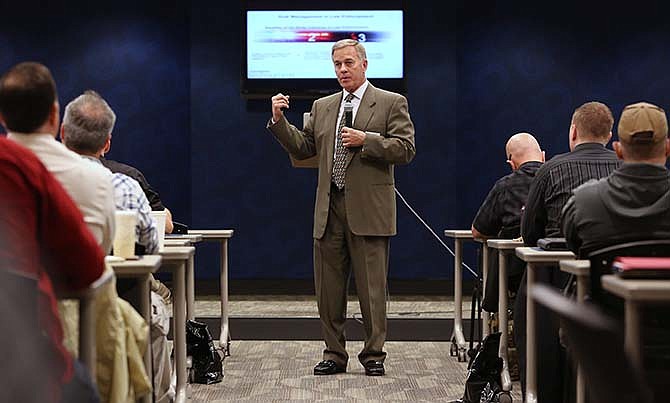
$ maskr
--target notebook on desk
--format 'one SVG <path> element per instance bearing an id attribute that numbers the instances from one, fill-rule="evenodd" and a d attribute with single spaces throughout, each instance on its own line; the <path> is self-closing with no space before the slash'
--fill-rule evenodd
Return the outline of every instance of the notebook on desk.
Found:
<path id="1" fill-rule="evenodd" d="M 542 238 L 538 240 L 537 245 L 540 249 L 550 251 L 569 251 L 565 238 L 555 237 L 550 237 L 548 238 Z"/>
<path id="2" fill-rule="evenodd" d="M 612 263 L 612 268 L 613 272 L 623 278 L 648 279 L 670 279 L 670 257 L 616 257 Z"/>

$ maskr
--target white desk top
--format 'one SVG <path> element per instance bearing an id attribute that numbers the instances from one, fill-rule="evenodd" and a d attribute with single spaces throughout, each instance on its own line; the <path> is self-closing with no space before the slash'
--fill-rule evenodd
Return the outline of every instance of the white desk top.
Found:
<path id="1" fill-rule="evenodd" d="M 445 230 L 444 233 L 445 236 L 454 238 L 459 239 L 473 239 L 472 231 L 470 229 L 466 230 Z"/>
<path id="2" fill-rule="evenodd" d="M 168 247 L 179 246 L 190 246 L 193 242 L 189 239 L 176 239 L 172 238 L 174 239 L 165 239 L 164 242 L 164 246 Z"/>
<path id="3" fill-rule="evenodd" d="M 201 234 L 196 233 L 192 234 L 190 233 L 188 234 L 165 234 L 165 240 L 188 240 L 192 243 L 196 243 L 202 241 L 203 238 Z"/>
<path id="4" fill-rule="evenodd" d="M 496 249 L 505 250 L 514 249 L 518 247 L 522 247 L 524 245 L 522 240 L 512 239 L 491 239 L 487 240 L 487 246 Z"/>
<path id="5" fill-rule="evenodd" d="M 189 258 L 193 256 L 195 252 L 195 247 L 191 246 L 177 246 L 173 247 L 169 247 L 158 253 L 162 256 L 163 263 L 189 259 Z"/>
<path id="6" fill-rule="evenodd" d="M 571 259 L 569 260 L 575 259 L 575 255 L 570 251 L 549 251 L 543 250 L 538 247 L 517 247 L 515 250 L 516 255 L 525 262 L 532 263 L 545 263 L 558 262 L 562 260 Z"/>
<path id="7" fill-rule="evenodd" d="M 120 276 L 141 275 L 139 274 L 155 273 L 158 269 L 162 261 L 162 257 L 158 255 L 145 255 L 136 260 L 127 260 L 118 262 L 116 261 L 108 261 L 108 263 L 113 269 L 116 274 Z"/>
<path id="8" fill-rule="evenodd" d="M 589 276 L 590 272 L 590 260 L 583 260 L 564 260 L 559 262 L 559 264 L 561 271 L 573 274 L 577 276 Z"/>
<path id="9" fill-rule="evenodd" d="M 234 230 L 230 229 L 192 229 L 187 232 L 190 234 L 197 234 L 202 235 L 202 239 L 217 239 L 230 238 L 233 236 Z"/>
<path id="10" fill-rule="evenodd" d="M 604 289 L 614 294 L 627 300 L 635 301 L 658 302 L 666 302 L 670 301 L 670 280 L 650 279 L 639 280 L 637 279 L 623 279 L 616 275 L 604 275 L 600 278 Z"/>

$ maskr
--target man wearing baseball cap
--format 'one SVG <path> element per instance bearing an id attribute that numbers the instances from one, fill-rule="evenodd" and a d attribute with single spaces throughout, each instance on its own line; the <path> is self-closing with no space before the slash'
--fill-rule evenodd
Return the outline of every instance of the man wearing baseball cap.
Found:
<path id="1" fill-rule="evenodd" d="M 607 246 L 640 240 L 657 239 L 670 239 L 670 174 L 665 165 L 670 152 L 667 117 L 663 109 L 650 103 L 641 102 L 624 107 L 618 126 L 618 140 L 613 145 L 616 155 L 625 162 L 605 179 L 588 182 L 577 188 L 562 211 L 562 229 L 569 247 L 581 258 L 587 257 L 590 252 Z M 668 395 L 664 387 L 668 374 L 667 369 L 670 365 L 670 344 L 667 339 L 670 332 L 670 321 L 667 316 L 667 305 L 645 310 L 643 324 L 644 343 L 645 347 L 644 358 L 647 379 L 656 396 Z M 594 272 L 591 277 L 591 299 L 618 319 L 624 318 L 621 300 L 603 291 L 599 285 L 599 274 Z"/>
<path id="2" fill-rule="evenodd" d="M 640 102 L 625 107 L 621 115 L 618 127 L 618 141 L 613 142 L 613 147 L 619 159 L 624 161 L 623 165 L 603 179 L 590 181 L 574 190 L 573 195 L 564 208 L 562 214 L 562 225 L 563 233 L 570 248 L 581 257 L 585 257 L 590 252 L 603 247 L 624 242 L 646 239 L 670 239 L 670 174 L 664 165 L 670 152 L 670 142 L 668 138 L 668 125 L 666 115 L 663 109 L 650 103 Z"/>

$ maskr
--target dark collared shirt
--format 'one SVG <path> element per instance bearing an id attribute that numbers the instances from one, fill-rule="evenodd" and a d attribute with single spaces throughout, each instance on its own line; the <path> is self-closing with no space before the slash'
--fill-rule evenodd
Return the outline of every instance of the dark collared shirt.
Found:
<path id="1" fill-rule="evenodd" d="M 122 173 L 136 180 L 140 185 L 151 206 L 152 210 L 157 211 L 164 210 L 165 208 L 157 191 L 153 189 L 144 176 L 138 169 L 129 165 L 112 160 L 101 158 L 100 160 L 102 164 L 114 173 Z"/>
<path id="2" fill-rule="evenodd" d="M 573 189 L 591 179 L 599 179 L 607 176 L 621 165 L 621 161 L 617 159 L 616 154 L 599 143 L 584 143 L 576 146 L 572 152 L 557 155 L 548 161 L 539 169 L 529 191 L 528 200 L 522 217 L 521 232 L 525 244 L 529 246 L 536 246 L 538 239 L 545 237 L 561 237 L 560 221 L 562 209 L 572 194 Z"/>
<path id="3" fill-rule="evenodd" d="M 523 164 L 515 171 L 499 179 L 490 191 L 474 219 L 472 226 L 484 235 L 492 237 L 497 236 L 508 239 L 520 237 L 520 225 L 522 210 L 527 200 L 530 185 L 542 163 L 534 160 Z"/>

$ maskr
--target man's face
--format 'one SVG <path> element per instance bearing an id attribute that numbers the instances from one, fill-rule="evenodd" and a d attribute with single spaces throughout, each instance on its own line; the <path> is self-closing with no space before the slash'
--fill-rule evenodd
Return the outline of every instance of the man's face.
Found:
<path id="1" fill-rule="evenodd" d="M 342 88 L 349 92 L 353 92 L 361 86 L 365 81 L 365 74 L 367 67 L 367 60 L 360 60 L 354 46 L 348 46 L 334 51 L 332 57 L 337 78 Z"/>

